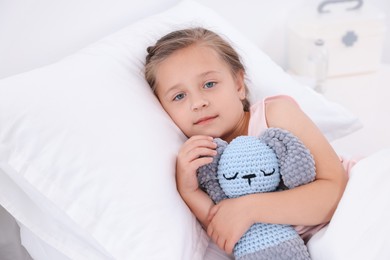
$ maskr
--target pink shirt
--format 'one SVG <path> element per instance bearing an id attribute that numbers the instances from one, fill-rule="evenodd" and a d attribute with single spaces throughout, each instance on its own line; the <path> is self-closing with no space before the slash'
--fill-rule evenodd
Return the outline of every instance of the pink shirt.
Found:
<path id="1" fill-rule="evenodd" d="M 291 100 L 295 102 L 295 101 L 292 97 L 284 95 L 278 95 L 274 96 L 268 97 L 254 104 L 250 108 L 250 117 L 248 129 L 248 135 L 253 136 L 258 136 L 262 134 L 268 127 L 266 116 L 265 105 L 270 101 L 277 99 L 287 99 Z M 314 226 L 293 226 L 297 231 L 305 242 L 306 242 L 317 232 L 323 227 L 328 224 L 326 223 Z M 350 160 L 346 160 L 340 157 L 340 161 L 341 160 L 348 174 L 350 169 L 357 162 Z"/>

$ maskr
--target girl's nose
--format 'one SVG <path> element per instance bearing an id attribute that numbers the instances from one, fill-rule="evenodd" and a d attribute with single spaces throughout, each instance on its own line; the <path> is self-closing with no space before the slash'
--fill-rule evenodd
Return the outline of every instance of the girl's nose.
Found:
<path id="1" fill-rule="evenodd" d="M 194 98 L 192 104 L 192 110 L 195 111 L 201 110 L 203 108 L 207 107 L 209 104 L 208 100 L 201 96 L 197 96 L 199 97 Z"/>

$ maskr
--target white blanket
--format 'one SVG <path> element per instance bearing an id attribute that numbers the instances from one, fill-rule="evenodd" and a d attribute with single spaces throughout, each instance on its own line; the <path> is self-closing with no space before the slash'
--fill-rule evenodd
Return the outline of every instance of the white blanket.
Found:
<path id="1" fill-rule="evenodd" d="M 308 243 L 308 247 L 313 260 L 330 260 L 390 259 L 390 163 L 390 149 L 384 149 L 358 162 L 352 169 L 349 181 L 344 194 L 334 215 L 328 226 L 316 234 Z"/>

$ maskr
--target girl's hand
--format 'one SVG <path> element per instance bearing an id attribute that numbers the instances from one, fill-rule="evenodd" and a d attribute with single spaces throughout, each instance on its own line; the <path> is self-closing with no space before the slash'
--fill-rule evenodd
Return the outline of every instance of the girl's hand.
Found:
<path id="1" fill-rule="evenodd" d="M 210 222 L 207 229 L 207 233 L 220 248 L 230 255 L 233 252 L 234 246 L 243 235 L 254 223 L 251 216 L 250 210 L 250 204 L 246 203 L 245 195 L 244 197 L 229 199 L 225 199 L 211 209 L 208 217 Z"/>
<path id="2" fill-rule="evenodd" d="M 198 135 L 190 138 L 185 142 L 179 151 L 176 164 L 176 178 L 177 186 L 178 190 L 181 195 L 189 194 L 198 190 L 199 188 L 196 172 L 198 168 L 204 165 L 211 163 L 213 159 L 212 156 L 216 155 L 216 150 L 217 145 L 213 142 L 213 138 L 209 136 L 204 136 Z"/>

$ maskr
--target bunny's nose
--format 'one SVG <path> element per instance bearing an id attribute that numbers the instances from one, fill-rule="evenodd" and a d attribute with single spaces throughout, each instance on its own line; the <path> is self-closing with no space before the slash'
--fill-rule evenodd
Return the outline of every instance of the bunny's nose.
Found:
<path id="1" fill-rule="evenodd" d="M 249 186 L 251 186 L 251 179 L 256 177 L 256 175 L 254 174 L 249 174 L 242 176 L 243 179 L 247 179 L 248 181 Z"/>

